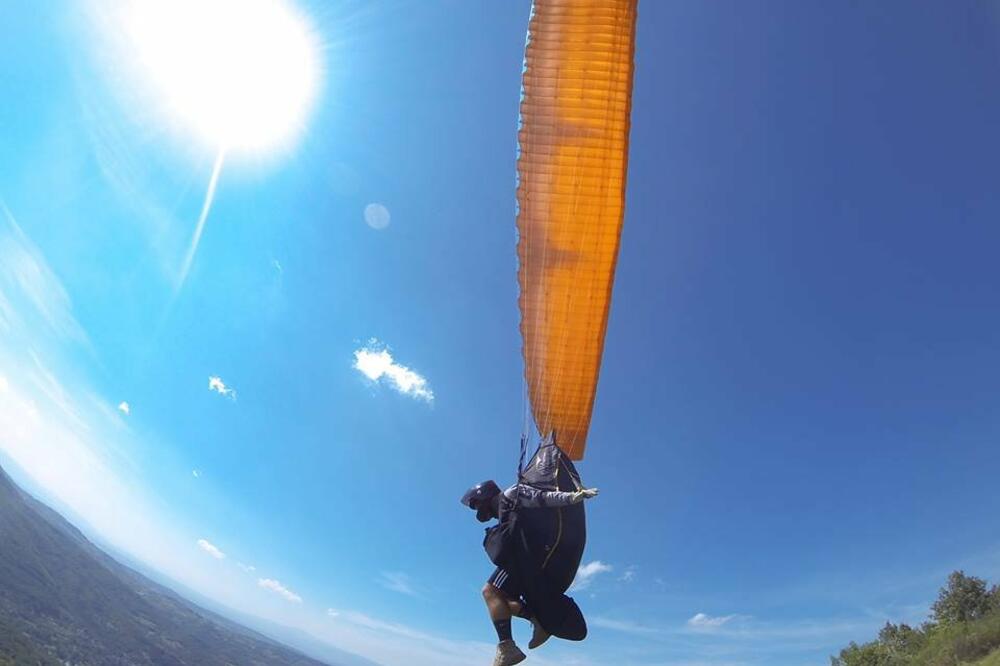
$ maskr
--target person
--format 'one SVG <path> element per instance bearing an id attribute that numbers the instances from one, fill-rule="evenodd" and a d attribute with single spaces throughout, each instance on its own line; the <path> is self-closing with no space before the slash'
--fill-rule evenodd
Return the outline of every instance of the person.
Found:
<path id="1" fill-rule="evenodd" d="M 525 619 L 533 624 L 533 635 L 527 647 L 534 649 L 546 642 L 551 635 L 532 611 L 525 598 L 526 581 L 522 579 L 523 575 L 546 575 L 528 567 L 517 567 L 516 557 L 497 553 L 511 545 L 499 542 L 518 538 L 516 534 L 505 533 L 502 529 L 512 509 L 525 509 L 530 512 L 556 509 L 580 503 L 599 494 L 597 488 L 583 488 L 573 491 L 544 491 L 523 483 L 514 485 L 502 492 L 494 481 L 488 480 L 471 487 L 462 498 L 461 503 L 475 511 L 478 520 L 483 523 L 495 519 L 500 523 L 488 529 L 484 545 L 497 566 L 482 589 L 483 597 L 498 637 L 498 644 L 493 666 L 512 666 L 525 660 L 526 656 L 513 640 L 511 622 L 513 616 Z M 573 565 L 571 581 L 578 563 L 578 558 Z"/>

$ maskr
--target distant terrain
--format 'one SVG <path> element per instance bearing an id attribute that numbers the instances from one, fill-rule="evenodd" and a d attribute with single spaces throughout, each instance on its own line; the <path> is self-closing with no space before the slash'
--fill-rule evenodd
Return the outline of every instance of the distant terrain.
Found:
<path id="1" fill-rule="evenodd" d="M 862 644 L 852 643 L 831 660 L 832 666 L 1000 666 L 1000 586 L 989 587 L 986 580 L 955 571 L 949 577 L 933 605 L 930 618 L 918 627 L 889 623 L 884 626 L 875 640 Z"/>
<path id="2" fill-rule="evenodd" d="M 59 515 L 18 488 L 0 468 L 0 666 L 223 666 L 338 666 L 334 663 L 318 661 L 199 607 L 110 558 Z"/>

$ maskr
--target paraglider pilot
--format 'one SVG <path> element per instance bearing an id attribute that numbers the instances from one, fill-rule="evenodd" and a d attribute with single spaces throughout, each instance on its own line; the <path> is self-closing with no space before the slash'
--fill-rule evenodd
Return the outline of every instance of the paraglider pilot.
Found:
<path id="1" fill-rule="evenodd" d="M 498 523 L 486 529 L 484 547 L 496 567 L 483 588 L 482 593 L 499 641 L 493 666 L 513 666 L 527 657 L 513 641 L 511 626 L 511 617 L 521 617 L 533 623 L 533 635 L 528 645 L 529 649 L 537 648 L 552 635 L 572 640 L 581 640 L 586 634 L 586 625 L 576 603 L 564 594 L 575 577 L 585 543 L 585 526 L 582 502 L 597 495 L 599 490 L 583 488 L 571 463 L 565 469 L 573 473 L 568 479 L 575 490 L 560 490 L 560 463 L 563 459 L 560 450 L 553 446 L 539 449 L 521 482 L 502 492 L 493 480 L 485 481 L 470 488 L 460 501 L 475 512 L 480 523 L 496 519 Z M 541 470 L 550 483 L 530 484 L 525 482 L 532 470 Z"/>

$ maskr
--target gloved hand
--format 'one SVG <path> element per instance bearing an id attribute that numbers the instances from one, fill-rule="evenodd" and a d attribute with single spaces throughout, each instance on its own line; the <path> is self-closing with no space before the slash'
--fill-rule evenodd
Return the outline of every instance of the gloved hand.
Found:
<path id="1" fill-rule="evenodd" d="M 573 493 L 573 503 L 579 503 L 587 499 L 595 497 L 599 494 L 599 490 L 596 488 L 585 488 Z"/>

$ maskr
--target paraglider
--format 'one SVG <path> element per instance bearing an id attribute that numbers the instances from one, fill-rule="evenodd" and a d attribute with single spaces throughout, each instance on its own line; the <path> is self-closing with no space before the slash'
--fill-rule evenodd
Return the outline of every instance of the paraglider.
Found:
<path id="1" fill-rule="evenodd" d="M 517 484 L 502 493 L 493 481 L 474 486 L 461 500 L 483 521 L 496 518 L 499 523 L 487 529 L 484 547 L 497 568 L 483 592 L 500 641 L 493 666 L 510 666 L 526 658 L 510 637 L 511 615 L 531 620 L 534 631 L 530 647 L 538 647 L 551 635 L 581 641 L 587 634 L 586 622 L 577 604 L 565 594 L 577 573 L 587 536 L 583 500 L 596 495 L 596 490 L 585 488 L 573 463 L 584 457 L 602 354 L 624 210 L 637 0 L 535 0 L 532 6 L 524 63 L 518 133 L 517 188 L 518 272 L 525 379 L 532 423 L 541 444 L 525 465 L 526 444 L 534 433 L 523 431 Z"/>

